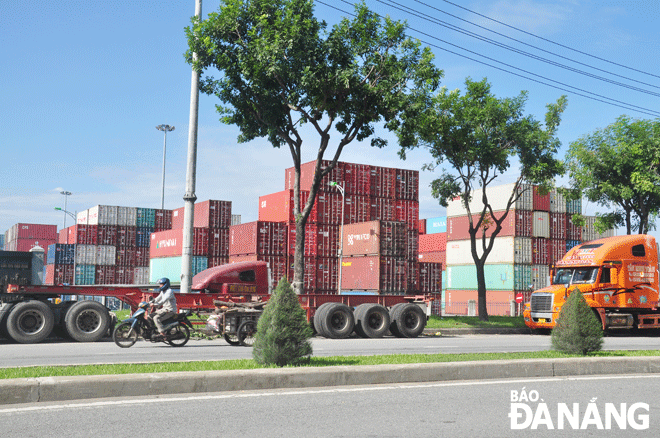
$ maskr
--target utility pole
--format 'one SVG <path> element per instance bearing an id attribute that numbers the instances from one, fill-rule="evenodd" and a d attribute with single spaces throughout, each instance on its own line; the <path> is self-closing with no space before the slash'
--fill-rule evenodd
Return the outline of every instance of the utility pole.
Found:
<path id="1" fill-rule="evenodd" d="M 186 186 L 186 190 L 183 198 L 184 204 L 183 244 L 182 253 L 182 263 L 180 289 L 180 293 L 189 293 L 191 289 L 192 275 L 192 256 L 194 213 L 194 205 L 197 198 L 195 193 L 196 173 L 197 138 L 198 118 L 199 94 L 198 86 L 199 82 L 199 75 L 195 68 L 194 63 L 197 59 L 197 54 L 193 52 L 193 66 L 192 70 L 189 125 Z M 201 20 L 202 0 L 195 0 L 195 16 Z"/>
<path id="2" fill-rule="evenodd" d="M 167 132 L 173 131 L 176 127 L 168 125 L 163 124 L 156 126 L 156 130 L 157 129 L 164 132 L 163 160 L 162 181 L 162 190 L 161 205 L 161 209 L 164 209 L 164 200 L 165 178 L 165 173 L 166 151 L 166 144 Z"/>

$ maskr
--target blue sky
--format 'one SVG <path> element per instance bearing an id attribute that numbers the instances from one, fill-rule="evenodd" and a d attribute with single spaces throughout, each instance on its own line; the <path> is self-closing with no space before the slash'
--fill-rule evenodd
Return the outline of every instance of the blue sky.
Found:
<path id="1" fill-rule="evenodd" d="M 57 224 L 61 229 L 65 216 L 53 208 L 65 206 L 61 190 L 71 191 L 66 208 L 73 213 L 99 204 L 160 208 L 163 135 L 154 126 L 167 123 L 177 128 L 167 136 L 165 208 L 174 209 L 183 206 L 188 132 L 191 70 L 182 57 L 186 49 L 185 29 L 194 13 L 194 0 L 89 2 L 81 1 L 28 0 L 20 2 L 2 2 L 0 9 L 0 133 L 0 233 L 19 222 Z M 542 121 L 546 105 L 566 93 L 569 101 L 559 131 L 562 157 L 571 141 L 611 123 L 621 114 L 650 120 L 657 116 L 660 88 L 660 78 L 642 72 L 659 73 L 660 33 L 660 4 L 654 1 L 562 0 L 440 1 L 398 1 L 420 14 L 468 30 L 592 75 L 588 77 L 497 47 L 397 9 L 388 1 L 366 0 L 367 5 L 377 13 L 408 20 L 412 35 L 433 46 L 437 65 L 446 72 L 441 85 L 462 90 L 465 78 L 480 79 L 487 77 L 497 97 L 512 97 L 527 89 L 530 95 L 525 111 Z M 284 190 L 284 170 L 293 165 L 288 151 L 275 149 L 262 139 L 246 144 L 236 144 L 237 128 L 219 123 L 215 97 L 200 95 L 197 179 L 196 193 L 199 201 L 217 199 L 233 201 L 233 214 L 241 214 L 244 222 L 257 220 L 258 196 Z M 366 144 L 351 144 L 340 160 L 419 170 L 429 154 L 422 150 L 411 153 L 405 162 L 397 157 L 395 141 L 387 148 L 375 151 Z M 420 217 L 425 218 L 444 215 L 444 211 L 430 195 L 428 185 L 435 175 L 426 171 L 420 174 Z M 342 15 L 336 9 L 317 2 L 315 13 L 333 25 Z M 318 141 L 312 132 L 305 135 L 304 162 L 314 160 Z M 628 104 L 623 108 L 581 96 L 589 92 Z M 218 10 L 219 0 L 205 0 L 202 9 L 203 16 Z M 353 8 L 338 0 L 323 2 L 351 12 Z M 587 203 L 585 213 L 591 215 L 604 209 Z M 561 82 L 561 90 L 541 83 Z M 500 181 L 509 182 L 515 170 Z M 597 80 L 594 75 L 605 77 L 609 82 Z M 628 89 L 610 82 L 624 82 Z"/>

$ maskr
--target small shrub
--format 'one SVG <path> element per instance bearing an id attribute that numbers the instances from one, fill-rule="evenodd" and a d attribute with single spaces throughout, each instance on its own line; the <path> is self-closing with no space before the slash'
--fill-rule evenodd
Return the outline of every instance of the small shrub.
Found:
<path id="1" fill-rule="evenodd" d="M 565 353 L 586 355 L 591 352 L 601 350 L 603 341 L 603 332 L 601 323 L 593 311 L 589 306 L 580 290 L 576 287 L 571 293 L 567 301 L 563 306 L 551 335 L 551 342 L 554 349 Z"/>
<path id="2" fill-rule="evenodd" d="M 258 322 L 253 349 L 253 357 L 255 361 L 263 365 L 275 365 L 280 366 L 300 364 L 312 354 L 312 348 L 310 339 L 314 334 L 306 319 L 306 313 L 300 305 L 298 298 L 289 282 L 283 278 L 270 298 Z"/>

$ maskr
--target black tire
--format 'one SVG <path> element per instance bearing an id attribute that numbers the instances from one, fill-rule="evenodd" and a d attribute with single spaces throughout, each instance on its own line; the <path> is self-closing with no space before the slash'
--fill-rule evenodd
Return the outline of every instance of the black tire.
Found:
<path id="1" fill-rule="evenodd" d="M 354 312 L 355 322 L 355 332 L 360 336 L 366 338 L 379 338 L 384 336 L 389 329 L 391 321 L 388 310 L 382 305 L 375 303 L 365 303 L 357 307 Z"/>
<path id="2" fill-rule="evenodd" d="M 224 336 L 224 340 L 225 338 L 226 342 L 233 346 L 237 346 L 241 345 L 236 334 L 229 334 L 225 333 Z"/>
<path id="3" fill-rule="evenodd" d="M 116 345 L 122 348 L 128 348 L 134 345 L 138 338 L 138 329 L 132 329 L 132 324 L 128 322 L 123 322 L 116 326 L 113 332 L 112 338 Z"/>
<path id="4" fill-rule="evenodd" d="M 255 321 L 251 320 L 247 320 L 242 322 L 238 330 L 238 339 L 241 345 L 248 347 L 252 347 L 253 346 L 257 329 L 257 325 Z"/>
<path id="5" fill-rule="evenodd" d="M 422 334 L 426 323 L 426 316 L 422 309 L 418 305 L 411 303 L 406 303 L 392 310 L 392 325 L 396 327 L 396 331 L 399 333 L 398 337 L 411 338 L 415 338 Z"/>
<path id="6" fill-rule="evenodd" d="M 325 337 L 329 337 L 329 335 L 324 331 L 322 321 L 325 316 L 326 311 L 333 303 L 328 302 L 323 304 L 317 308 L 313 318 L 313 324 L 315 332 L 319 335 Z"/>
<path id="7" fill-rule="evenodd" d="M 175 347 L 181 347 L 185 345 L 189 341 L 190 337 L 190 333 L 189 329 L 186 325 L 182 324 L 178 324 L 172 328 L 167 331 L 166 336 L 169 340 L 166 341 L 170 346 Z"/>
<path id="8" fill-rule="evenodd" d="M 5 303 L 0 305 L 0 336 L 7 339 L 11 339 L 7 331 L 7 320 L 9 313 L 13 307 L 15 303 Z"/>
<path id="9" fill-rule="evenodd" d="M 394 320 L 394 315 L 397 310 L 398 309 L 402 306 L 403 306 L 409 303 L 398 303 L 393 306 L 389 311 L 390 315 L 390 327 L 389 329 L 392 335 L 399 338 L 404 337 L 399 331 L 397 325 Z"/>
<path id="10" fill-rule="evenodd" d="M 355 323 L 353 312 L 348 306 L 342 303 L 332 302 L 327 308 L 323 310 L 321 321 L 322 327 L 326 337 L 334 339 L 342 339 L 348 337 L 353 331 Z"/>
<path id="11" fill-rule="evenodd" d="M 99 302 L 88 300 L 78 302 L 70 307 L 65 314 L 65 326 L 71 338 L 79 342 L 94 342 L 100 340 L 107 332 L 111 320 L 108 309 Z"/>
<path id="12" fill-rule="evenodd" d="M 54 324 L 54 315 L 48 304 L 37 300 L 32 300 L 25 302 L 17 303 L 10 312 L 7 318 L 7 330 L 10 337 L 17 342 L 25 344 L 36 343 L 40 342 L 51 334 Z"/>

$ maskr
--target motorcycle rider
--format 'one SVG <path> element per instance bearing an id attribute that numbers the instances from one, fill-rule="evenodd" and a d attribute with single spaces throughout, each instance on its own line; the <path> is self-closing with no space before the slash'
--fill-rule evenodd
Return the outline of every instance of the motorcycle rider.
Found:
<path id="1" fill-rule="evenodd" d="M 152 303 L 153 308 L 157 309 L 153 315 L 153 320 L 160 335 L 164 338 L 165 336 L 163 325 L 163 321 L 173 316 L 177 313 L 177 307 L 176 298 L 170 286 L 170 280 L 165 277 L 158 280 L 159 288 L 160 293 Z"/>

